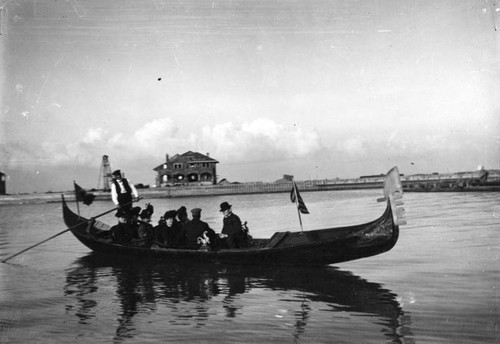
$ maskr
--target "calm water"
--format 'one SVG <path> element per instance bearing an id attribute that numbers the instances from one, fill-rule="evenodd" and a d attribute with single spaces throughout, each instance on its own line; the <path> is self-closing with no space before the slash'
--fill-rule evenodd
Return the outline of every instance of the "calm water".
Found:
<path id="1" fill-rule="evenodd" d="M 273 270 L 262 268 L 148 265 L 131 261 L 99 261 L 68 232 L 0 266 L 0 343 L 124 343 L 128 342 L 277 343 L 500 343 L 500 193 L 406 193 L 404 198 L 408 224 L 401 227 L 400 240 L 392 250 L 379 256 L 323 268 Z M 234 212 L 247 221 L 253 237 L 269 237 L 276 230 L 300 230 L 296 210 L 286 194 L 143 200 L 141 206 L 149 201 L 156 207 L 155 222 L 165 210 L 182 206 L 203 208 L 202 217 L 218 232 L 221 228 L 221 217 L 217 205 L 225 199 L 232 204 Z M 65 229 L 60 204 L 0 206 L 0 260 Z M 303 193 L 303 197 L 311 213 L 303 216 L 305 230 L 367 222 L 381 214 L 385 205 L 375 202 L 380 190 Z M 101 213 L 112 207 L 111 202 L 96 202 L 89 207 L 80 205 L 81 214 L 88 216 Z M 102 218 L 110 224 L 116 221 L 112 214 Z"/>

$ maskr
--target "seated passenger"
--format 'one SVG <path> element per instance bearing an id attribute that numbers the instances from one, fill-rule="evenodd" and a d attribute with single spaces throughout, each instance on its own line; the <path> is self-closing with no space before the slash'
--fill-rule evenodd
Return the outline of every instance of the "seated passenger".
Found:
<path id="1" fill-rule="evenodd" d="M 129 212 L 129 223 L 131 226 L 133 230 L 133 238 L 137 239 L 138 238 L 137 234 L 137 230 L 139 226 L 139 217 L 141 210 L 141 208 L 137 206 L 135 207 L 133 207 Z"/>
<path id="2" fill-rule="evenodd" d="M 178 221 L 182 227 L 188 222 L 191 220 L 188 217 L 187 211 L 185 206 L 181 206 L 177 211 L 177 215 Z"/>
<path id="3" fill-rule="evenodd" d="M 115 215 L 118 219 L 118 224 L 110 228 L 111 236 L 113 242 L 122 244 L 126 244 L 130 243 L 133 238 L 133 229 L 129 222 L 129 215 L 124 209 L 119 209 Z"/>
<path id="4" fill-rule="evenodd" d="M 181 243 L 184 247 L 197 249 L 201 247 L 203 243 L 199 239 L 204 239 L 206 236 L 209 240 L 208 245 L 212 248 L 216 248 L 218 241 L 218 237 L 214 230 L 210 228 L 208 224 L 201 220 L 201 209 L 197 208 L 191 209 L 192 216 L 192 220 L 187 223 L 184 227 L 181 234 Z"/>
<path id="5" fill-rule="evenodd" d="M 181 228 L 179 224 L 175 219 L 177 212 L 174 210 L 168 210 L 164 215 L 156 228 L 155 239 L 156 243 L 160 246 L 165 246 L 174 247 L 178 246 L 179 242 L 179 237 L 181 233 Z"/>
<path id="6" fill-rule="evenodd" d="M 139 218 L 136 222 L 136 226 L 135 237 L 132 241 L 134 245 L 147 248 L 151 247 L 153 240 L 153 227 L 151 224 L 151 217 L 154 211 L 152 204 L 147 204 L 146 208 L 140 213 Z"/>
<path id="7" fill-rule="evenodd" d="M 221 233 L 223 243 L 223 247 L 230 248 L 248 248 L 248 242 L 247 231 L 243 230 L 241 221 L 239 217 L 232 212 L 232 206 L 228 202 L 224 202 L 220 204 L 220 212 L 222 212 L 224 216 L 223 221 L 223 227 Z"/>

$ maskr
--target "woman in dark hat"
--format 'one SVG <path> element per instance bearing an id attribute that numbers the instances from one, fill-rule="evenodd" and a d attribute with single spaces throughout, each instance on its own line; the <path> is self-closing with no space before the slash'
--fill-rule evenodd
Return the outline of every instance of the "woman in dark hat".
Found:
<path id="1" fill-rule="evenodd" d="M 117 243 L 126 244 L 131 242 L 133 238 L 133 229 L 129 222 L 130 214 L 123 209 L 119 209 L 115 215 L 118 219 L 118 223 L 110 228 L 111 236 L 112 240 Z"/>
<path id="2" fill-rule="evenodd" d="M 138 216 L 135 222 L 135 239 L 132 240 L 133 244 L 138 246 L 147 248 L 151 247 L 153 240 L 153 227 L 151 224 L 151 217 L 154 212 L 154 208 L 151 204 L 147 204 L 145 209 L 142 210 Z"/>
<path id="3" fill-rule="evenodd" d="M 176 220 L 177 212 L 174 210 L 169 210 L 168 212 L 167 210 L 156 228 L 156 241 L 158 245 L 163 246 L 174 247 L 178 246 L 179 242 L 179 237 L 181 230 L 181 226 Z"/>

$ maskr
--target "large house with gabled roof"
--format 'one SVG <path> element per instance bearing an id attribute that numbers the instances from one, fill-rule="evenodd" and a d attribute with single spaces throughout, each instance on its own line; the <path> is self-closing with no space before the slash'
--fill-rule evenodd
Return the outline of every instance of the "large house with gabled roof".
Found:
<path id="1" fill-rule="evenodd" d="M 167 153 L 166 156 L 165 162 L 153 169 L 153 170 L 157 172 L 156 179 L 156 186 L 159 187 L 163 186 L 186 185 L 212 185 L 217 183 L 216 165 L 218 161 L 210 157 L 208 152 L 206 155 L 196 152 L 189 151 L 182 154 L 177 154 L 171 157 Z"/>

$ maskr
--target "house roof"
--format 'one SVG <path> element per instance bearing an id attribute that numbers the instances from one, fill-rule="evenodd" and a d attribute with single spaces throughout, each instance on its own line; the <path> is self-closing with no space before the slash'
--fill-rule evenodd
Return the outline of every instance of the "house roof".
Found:
<path id="1" fill-rule="evenodd" d="M 175 158 L 180 161 L 201 162 L 213 162 L 218 163 L 218 161 L 206 155 L 196 152 L 189 151 L 185 153 L 176 157 L 174 157 L 170 160 L 175 161 L 177 161 L 173 159 Z"/>
<path id="2" fill-rule="evenodd" d="M 218 161 L 206 155 L 202 154 L 198 152 L 189 151 L 182 154 L 181 155 L 177 154 L 169 158 L 169 163 L 182 162 L 200 163 L 209 162 L 214 163 L 218 163 Z M 162 164 L 154 168 L 153 170 L 157 171 L 163 169 L 164 162 Z"/>

